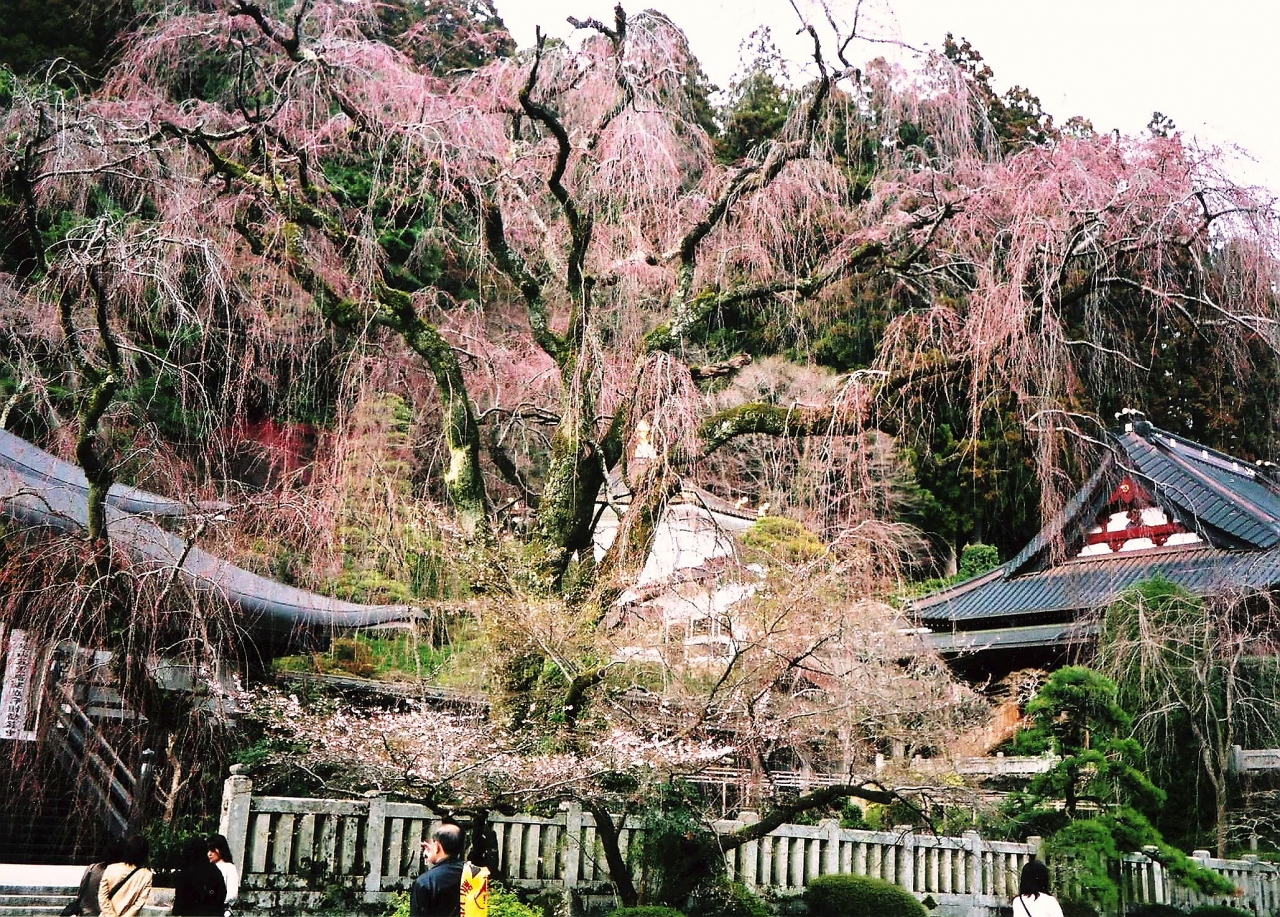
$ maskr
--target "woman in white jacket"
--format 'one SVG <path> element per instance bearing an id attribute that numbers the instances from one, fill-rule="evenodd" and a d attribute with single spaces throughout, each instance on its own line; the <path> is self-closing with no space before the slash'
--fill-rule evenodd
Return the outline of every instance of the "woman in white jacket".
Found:
<path id="1" fill-rule="evenodd" d="M 234 863 L 227 839 L 222 835 L 212 835 L 208 841 L 208 859 L 221 871 L 226 887 L 226 910 L 227 914 L 238 898 L 240 882 L 240 874 Z"/>
<path id="2" fill-rule="evenodd" d="M 1019 895 L 1013 899 L 1013 917 L 1063 917 L 1063 913 L 1057 900 L 1049 894 L 1049 873 L 1047 865 L 1033 858 L 1023 868 L 1020 876 Z"/>

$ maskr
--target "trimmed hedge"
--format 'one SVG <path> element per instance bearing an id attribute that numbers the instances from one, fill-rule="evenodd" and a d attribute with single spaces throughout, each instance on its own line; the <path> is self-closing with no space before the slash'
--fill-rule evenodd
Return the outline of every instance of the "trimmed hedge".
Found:
<path id="1" fill-rule="evenodd" d="M 1165 904 L 1140 904 L 1127 911 L 1126 917 L 1186 917 L 1186 912 L 1174 906 Z"/>
<path id="2" fill-rule="evenodd" d="M 912 894 L 899 886 L 874 878 L 844 874 L 820 876 L 809 883 L 804 895 L 811 917 L 927 917 L 927 910 Z"/>
<path id="3" fill-rule="evenodd" d="M 619 908 L 612 912 L 611 917 L 686 917 L 682 912 L 672 908 L 661 906 L 646 906 L 627 907 Z"/>
<path id="4" fill-rule="evenodd" d="M 1252 912 L 1234 907 L 1223 905 L 1203 905 L 1192 909 L 1189 913 L 1189 917 L 1253 917 Z"/>

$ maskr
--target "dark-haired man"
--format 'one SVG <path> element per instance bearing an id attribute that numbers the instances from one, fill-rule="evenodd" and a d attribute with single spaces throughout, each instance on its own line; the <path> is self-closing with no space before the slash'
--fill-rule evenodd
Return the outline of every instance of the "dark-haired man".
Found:
<path id="1" fill-rule="evenodd" d="M 445 821 L 434 831 L 432 837 L 422 843 L 424 858 L 429 867 L 414 883 L 410 891 L 410 917 L 460 917 L 460 890 L 463 867 L 462 855 L 464 844 L 462 831 L 459 825 Z"/>

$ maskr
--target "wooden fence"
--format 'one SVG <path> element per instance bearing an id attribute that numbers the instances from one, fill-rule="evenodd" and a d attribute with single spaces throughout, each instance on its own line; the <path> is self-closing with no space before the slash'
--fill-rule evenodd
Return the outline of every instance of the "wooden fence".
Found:
<path id="1" fill-rule="evenodd" d="M 263 906 L 298 908 L 345 896 L 350 903 L 385 901 L 409 886 L 421 870 L 420 845 L 438 821 L 426 807 L 390 801 L 376 794 L 348 801 L 253 796 L 252 781 L 234 770 L 224 787 L 221 826 L 243 875 L 243 894 Z M 750 887 L 783 896 L 798 895 L 815 876 L 833 873 L 854 873 L 882 878 L 906 888 L 921 898 L 932 897 L 943 917 L 990 917 L 1016 893 L 1019 870 L 1037 849 L 1038 838 L 1025 843 L 986 841 L 974 831 L 958 838 L 914 833 L 908 828 L 877 832 L 842 829 L 833 818 L 814 826 L 785 825 L 726 854 L 729 874 Z M 490 823 L 498 838 L 501 872 L 511 885 L 558 889 L 582 911 L 582 902 L 610 892 L 611 886 L 591 815 L 567 804 L 552 818 L 491 816 Z M 1215 860 L 1197 850 L 1203 864 L 1227 876 L 1241 893 L 1225 901 L 1264 917 L 1280 917 L 1280 880 L 1274 867 L 1251 860 Z M 1125 903 L 1210 904 L 1173 884 L 1158 864 L 1143 856 L 1132 856 L 1121 865 Z M 757 819 L 746 811 L 738 819 L 715 822 L 715 830 L 725 835 Z M 640 836 L 637 825 L 624 824 L 620 839 L 624 855 Z"/>

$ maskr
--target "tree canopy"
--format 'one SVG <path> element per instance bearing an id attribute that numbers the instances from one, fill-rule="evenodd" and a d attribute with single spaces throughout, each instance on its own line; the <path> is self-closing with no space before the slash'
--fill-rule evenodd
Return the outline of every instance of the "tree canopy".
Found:
<path id="1" fill-rule="evenodd" d="M 788 84 L 766 58 L 749 65 L 721 112 L 676 20 L 654 8 L 574 21 L 576 38 L 516 49 L 489 0 L 384 3 L 371 0 L 205 0 L 160 4 L 128 29 L 98 85 L 0 71 L 0 382 L 5 426 L 78 460 L 92 485 L 88 541 L 6 532 L 6 548 L 40 575 L 2 602 L 10 621 L 42 620 L 51 633 L 105 615 L 104 640 L 179 645 L 174 620 L 208 634 L 208 605 L 177 602 L 169 584 L 134 576 L 112 552 L 101 501 L 115 480 L 232 503 L 231 517 L 192 525 L 185 538 L 277 578 L 365 599 L 397 598 L 484 623 L 491 643 L 493 695 L 578 762 L 594 762 L 589 729 L 634 716 L 607 703 L 627 688 L 652 689 L 680 711 L 680 737 L 710 743 L 732 732 L 736 749 L 765 768 L 778 750 L 865 758 L 883 738 L 929 747 L 967 722 L 971 700 L 931 656 L 907 648 L 904 624 L 875 600 L 930 560 L 916 522 L 940 555 L 1033 526 L 1035 509 L 1055 510 L 1091 465 L 1099 428 L 1120 397 L 1151 398 L 1229 438 L 1274 415 L 1278 227 L 1269 197 L 1232 180 L 1218 160 L 1163 123 L 1144 136 L 1097 135 L 1081 120 L 1057 128 L 1028 90 L 998 93 L 976 49 L 953 40 L 911 69 L 883 58 L 854 62 L 858 23 L 833 7 L 801 26 L 812 50 Z M 742 642 L 708 674 L 655 649 L 652 670 L 618 665 L 613 644 L 622 593 L 638 579 L 665 508 L 690 485 L 808 529 L 781 537 L 801 564 L 794 587 L 764 578 Z M 613 543 L 597 557 L 597 519 L 628 502 Z M 232 643 L 234 616 L 211 632 Z"/>

